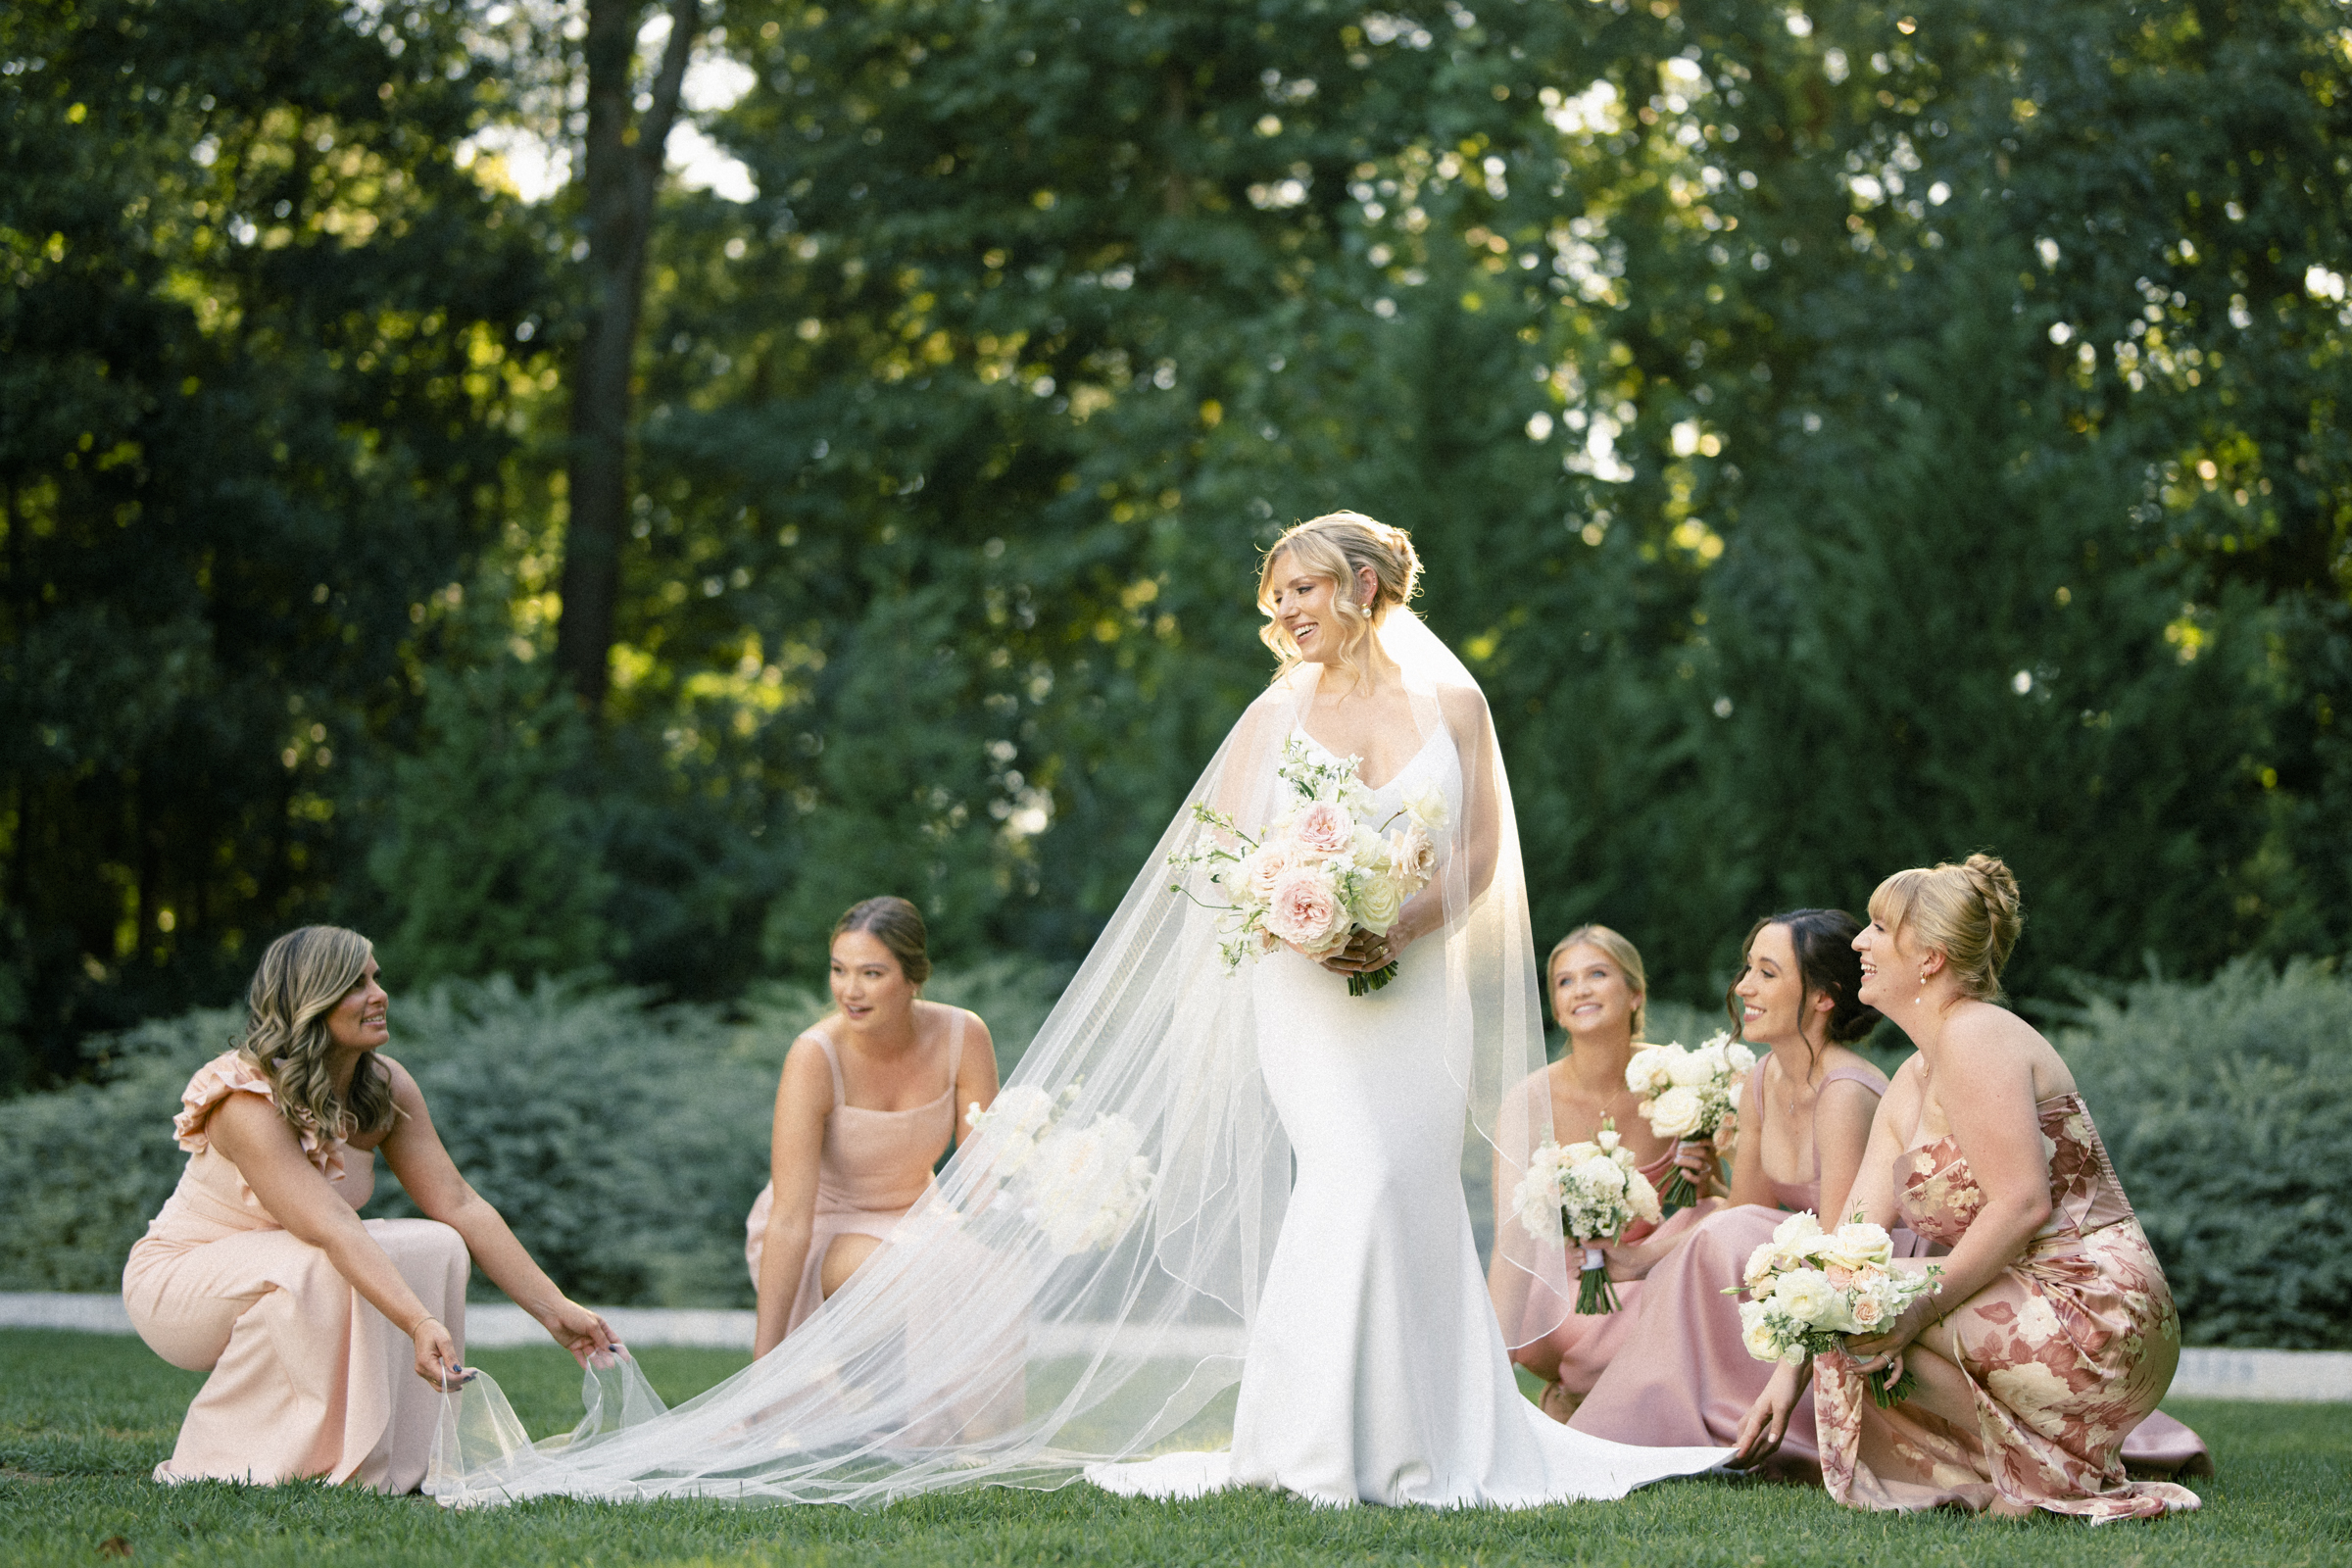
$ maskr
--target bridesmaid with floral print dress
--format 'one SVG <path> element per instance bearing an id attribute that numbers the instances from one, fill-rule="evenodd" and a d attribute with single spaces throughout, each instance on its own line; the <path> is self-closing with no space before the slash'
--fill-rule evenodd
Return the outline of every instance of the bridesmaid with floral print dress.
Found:
<path id="1" fill-rule="evenodd" d="M 1890 876 L 1872 898 L 1870 923 L 1855 941 L 1865 975 L 1860 998 L 1897 1023 L 1919 1049 L 1889 1086 L 1848 1205 L 1878 1225 L 1903 1224 L 1947 1247 L 1939 1292 L 1925 1296 L 1883 1333 L 1820 1357 L 1817 1416 L 1825 1486 L 1841 1503 L 1877 1511 L 1948 1505 L 2016 1516 L 2042 1510 L 2106 1522 L 2198 1507 L 2196 1494 L 2174 1483 L 2127 1479 L 2122 1446 L 2167 1392 L 2180 1356 L 2179 1319 L 2161 1267 L 2131 1208 L 2066 1063 L 2038 1033 L 2000 1005 L 1997 975 L 2021 925 L 2017 882 L 2000 860 L 1982 857 Z M 1802 1382 L 1803 1368 L 1782 1366 L 1742 1428 L 1742 1458 L 1768 1453 Z M 1909 1396 L 1888 1410 L 1877 1407 L 1866 1380 L 1900 1368 L 1916 1379 Z"/>

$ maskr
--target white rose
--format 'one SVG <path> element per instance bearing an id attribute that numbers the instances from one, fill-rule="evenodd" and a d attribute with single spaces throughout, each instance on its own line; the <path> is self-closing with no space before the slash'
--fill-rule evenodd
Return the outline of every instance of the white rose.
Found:
<path id="1" fill-rule="evenodd" d="M 1740 1311 L 1742 1322 L 1742 1341 L 1749 1354 L 1757 1360 L 1774 1361 L 1781 1359 L 1782 1349 L 1764 1312 L 1764 1302 L 1742 1304 Z"/>
<path id="2" fill-rule="evenodd" d="M 1670 1054 L 1665 1048 L 1650 1046 L 1637 1051 L 1630 1059 L 1626 1074 L 1626 1083 L 1629 1090 L 1646 1097 L 1655 1095 L 1671 1085 L 1673 1081 L 1667 1066 Z"/>
<path id="3" fill-rule="evenodd" d="M 1838 1295 L 1820 1271 L 1807 1268 L 1784 1273 L 1777 1279 L 1771 1301 L 1775 1309 L 1800 1323 L 1817 1324 L 1838 1307 Z"/>
<path id="4" fill-rule="evenodd" d="M 1640 1171 L 1629 1166 L 1627 1173 L 1627 1200 L 1636 1218 L 1655 1223 L 1662 1218 L 1662 1205 L 1655 1189 Z"/>
<path id="5" fill-rule="evenodd" d="M 1778 1225 L 1773 1234 L 1774 1242 L 1784 1247 L 1798 1245 L 1820 1236 L 1822 1232 L 1817 1217 L 1809 1211 L 1799 1211 L 1788 1216 Z"/>
<path id="6" fill-rule="evenodd" d="M 1385 937 L 1400 914 L 1403 895 L 1392 878 L 1377 871 L 1357 878 L 1354 884 L 1353 910 L 1358 922 L 1373 933 Z"/>
<path id="7" fill-rule="evenodd" d="M 1572 1174 L 1575 1180 L 1592 1193 L 1613 1197 L 1623 1195 L 1627 1189 L 1627 1172 L 1614 1160 L 1603 1154 L 1587 1159 L 1575 1166 Z"/>
<path id="8" fill-rule="evenodd" d="M 1416 891 L 1434 876 L 1436 865 L 1435 852 L 1429 837 L 1418 825 L 1409 825 L 1393 837 L 1388 850 L 1388 860 L 1392 874 L 1402 884 Z"/>
<path id="9" fill-rule="evenodd" d="M 1742 1277 L 1746 1288 L 1753 1292 L 1768 1283 L 1774 1271 L 1778 1250 L 1776 1243 L 1767 1241 L 1753 1250 L 1744 1267 Z"/>
<path id="10" fill-rule="evenodd" d="M 1445 832 L 1449 820 L 1449 812 L 1444 793 L 1434 784 L 1423 784 L 1405 792 L 1402 803 L 1409 813 L 1428 835 L 1434 837 Z"/>
<path id="11" fill-rule="evenodd" d="M 1752 1071 L 1757 1059 L 1753 1051 L 1744 1044 L 1736 1042 L 1729 1045 L 1726 1052 L 1726 1059 L 1734 1072 L 1742 1076 Z M 1737 1089 L 1736 1085 L 1733 1091 L 1736 1097 Z"/>
<path id="12" fill-rule="evenodd" d="M 1703 1054 L 1686 1051 L 1677 1051 L 1670 1054 L 1668 1064 L 1669 1075 L 1673 1085 L 1689 1088 L 1703 1087 L 1719 1075 L 1716 1067 Z"/>
<path id="13" fill-rule="evenodd" d="M 1682 1139 L 1690 1136 L 1704 1122 L 1706 1109 L 1703 1098 L 1691 1088 L 1674 1086 L 1646 1103 L 1644 1110 L 1653 1131 L 1659 1138 Z"/>
<path id="14" fill-rule="evenodd" d="M 1852 1261 L 1849 1266 L 1859 1267 L 1867 1264 L 1885 1265 L 1892 1259 L 1892 1246 L 1890 1236 L 1884 1228 L 1867 1222 L 1853 1221 L 1839 1226 L 1835 1234 L 1835 1241 L 1839 1252 Z"/>
<path id="15" fill-rule="evenodd" d="M 1849 1332 L 1867 1332 L 1878 1327 L 1887 1316 L 1886 1303 L 1874 1293 L 1864 1292 L 1853 1298 L 1848 1314 L 1854 1326 Z"/>
<path id="16" fill-rule="evenodd" d="M 1237 890 L 1251 903 L 1261 907 L 1271 903 L 1275 886 L 1290 867 L 1290 857 L 1281 843 L 1270 842 L 1243 858 L 1236 869 Z"/>

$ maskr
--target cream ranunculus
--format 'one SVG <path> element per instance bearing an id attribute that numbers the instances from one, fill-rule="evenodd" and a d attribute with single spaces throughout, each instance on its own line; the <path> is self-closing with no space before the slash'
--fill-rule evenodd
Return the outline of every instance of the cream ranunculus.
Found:
<path id="1" fill-rule="evenodd" d="M 1376 935 L 1386 936 L 1400 914 L 1404 896 L 1392 877 L 1377 870 L 1356 878 L 1353 888 L 1353 906 L 1356 921 Z"/>
<path id="2" fill-rule="evenodd" d="M 1692 1135 L 1706 1118 L 1705 1100 L 1693 1089 L 1679 1086 L 1671 1088 L 1647 1102 L 1644 1111 L 1654 1133 L 1661 1138 L 1682 1139 Z"/>
<path id="3" fill-rule="evenodd" d="M 1771 1301 L 1776 1309 L 1802 1324 L 1819 1324 L 1838 1306 L 1838 1297 L 1823 1274 L 1814 1269 L 1798 1269 L 1781 1275 L 1776 1282 Z"/>

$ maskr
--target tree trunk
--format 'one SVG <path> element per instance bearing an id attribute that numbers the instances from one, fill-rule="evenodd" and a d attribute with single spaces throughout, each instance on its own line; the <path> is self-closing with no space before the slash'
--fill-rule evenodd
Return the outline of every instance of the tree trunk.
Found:
<path id="1" fill-rule="evenodd" d="M 586 325 L 573 375 L 567 480 L 568 510 L 556 657 L 558 667 L 591 712 L 602 710 L 619 587 L 620 551 L 628 514 L 632 372 L 654 202 L 662 172 L 664 143 L 675 117 L 682 78 L 701 19 L 699 0 L 669 0 L 671 28 L 647 111 L 636 115 L 633 66 L 639 12 L 637 0 L 590 0 L 583 53 L 588 77 L 587 123 L 582 171 L 588 234 Z"/>

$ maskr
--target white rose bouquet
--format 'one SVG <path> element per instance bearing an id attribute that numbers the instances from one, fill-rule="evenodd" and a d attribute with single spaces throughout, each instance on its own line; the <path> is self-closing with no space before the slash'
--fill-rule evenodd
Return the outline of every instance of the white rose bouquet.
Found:
<path id="1" fill-rule="evenodd" d="M 1694 1051 L 1676 1044 L 1643 1047 L 1631 1057 L 1625 1078 L 1629 1089 L 1645 1097 L 1638 1107 L 1657 1137 L 1676 1140 L 1678 1155 L 1685 1141 L 1713 1140 L 1728 1118 L 1736 1114 L 1740 1087 L 1757 1060 L 1748 1046 L 1731 1040 L 1728 1032 L 1720 1032 Z M 1667 1213 L 1695 1204 L 1702 1193 L 1679 1163 L 1671 1169 L 1659 1198 Z"/>
<path id="2" fill-rule="evenodd" d="M 1004 1194 L 1061 1256 L 1109 1248 L 1124 1234 L 1151 1192 L 1155 1177 L 1151 1162 L 1139 1153 L 1142 1134 L 1126 1117 L 1104 1113 L 1083 1129 L 1064 1120 L 1079 1092 L 1074 1083 L 1055 1098 L 1029 1086 L 1006 1087 L 985 1112 L 971 1104 L 964 1118 Z"/>
<path id="3" fill-rule="evenodd" d="M 1618 1303 L 1599 1243 L 1615 1241 L 1635 1219 L 1656 1221 L 1662 1215 L 1656 1194 L 1622 1145 L 1610 1119 L 1604 1119 L 1594 1140 L 1562 1146 L 1548 1140 L 1537 1149 L 1513 1194 L 1514 1210 L 1524 1230 L 1539 1238 L 1548 1237 L 1554 1229 L 1583 1248 L 1576 1312 L 1593 1316 L 1616 1311 Z"/>
<path id="4" fill-rule="evenodd" d="M 1806 1356 L 1842 1348 L 1848 1335 L 1878 1333 L 1921 1297 L 1940 1290 L 1940 1267 L 1931 1264 L 1922 1275 L 1891 1268 L 1892 1243 L 1886 1229 L 1856 1220 L 1826 1234 L 1813 1213 L 1799 1212 L 1781 1222 L 1771 1240 L 1757 1247 L 1744 1268 L 1742 1284 L 1725 1289 L 1728 1296 L 1745 1292 L 1751 1298 L 1740 1305 L 1743 1343 L 1756 1359 L 1801 1363 Z M 1875 1401 L 1884 1408 L 1907 1398 L 1916 1382 L 1907 1369 L 1890 1380 L 1883 1373 L 1866 1380 Z"/>
<path id="5" fill-rule="evenodd" d="M 1315 959 L 1342 953 L 1358 929 L 1386 937 L 1408 899 L 1426 887 L 1436 872 L 1435 840 L 1447 824 L 1444 797 L 1433 788 L 1415 792 L 1386 816 L 1357 777 L 1359 758 L 1337 762 L 1318 760 L 1296 738 L 1287 745 L 1279 775 L 1293 793 L 1292 803 L 1255 837 L 1205 805 L 1195 805 L 1194 813 L 1233 842 L 1212 841 L 1169 858 L 1178 868 L 1203 864 L 1231 903 L 1206 906 L 1224 911 L 1220 951 L 1229 971 L 1285 944 Z M 1349 993 L 1361 997 L 1396 977 L 1395 961 L 1379 969 L 1349 976 Z"/>

